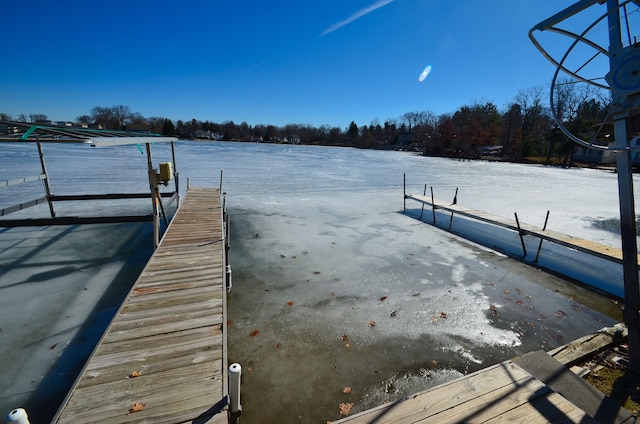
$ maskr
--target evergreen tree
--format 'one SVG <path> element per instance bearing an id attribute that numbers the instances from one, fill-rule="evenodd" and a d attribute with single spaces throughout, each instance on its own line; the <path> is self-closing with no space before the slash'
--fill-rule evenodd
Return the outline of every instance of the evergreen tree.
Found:
<path id="1" fill-rule="evenodd" d="M 162 135 L 164 135 L 171 136 L 176 135 L 176 129 L 172 121 L 168 119 L 165 119 L 163 124 L 162 131 Z"/>

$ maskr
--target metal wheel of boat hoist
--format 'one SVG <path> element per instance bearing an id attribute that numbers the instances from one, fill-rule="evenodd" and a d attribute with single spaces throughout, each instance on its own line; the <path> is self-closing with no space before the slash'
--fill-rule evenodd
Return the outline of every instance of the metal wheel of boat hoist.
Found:
<path id="1" fill-rule="evenodd" d="M 623 146 L 618 146 L 596 140 L 604 138 L 602 132 L 608 122 L 612 122 L 615 114 L 628 114 L 635 111 L 640 112 L 640 39 L 632 35 L 632 29 L 640 30 L 640 0 L 615 1 L 615 7 L 610 5 L 611 0 L 584 0 L 576 3 L 535 26 L 529 32 L 529 37 L 535 46 L 556 68 L 551 84 L 549 100 L 551 114 L 559 129 L 570 139 L 576 143 L 589 149 L 614 151 L 627 150 L 640 151 L 640 137 L 635 137 Z M 592 88 L 592 94 L 600 94 L 603 99 L 608 97 L 609 105 L 607 113 L 595 130 L 589 140 L 584 140 L 567 128 L 562 116 L 558 114 L 558 101 L 564 87 L 573 84 L 586 84 Z M 555 56 L 544 48 L 536 36 L 546 32 L 560 35 L 571 41 L 564 54 Z M 591 9 L 597 17 L 581 32 L 577 32 L 572 28 L 581 22 L 578 14 L 593 6 L 601 8 L 604 4 L 608 4 L 603 13 L 599 10 Z M 617 33 L 626 39 L 617 46 L 610 41 L 610 28 L 612 21 L 617 23 Z M 561 72 L 570 79 L 566 80 L 560 79 Z M 549 43 L 553 48 L 558 46 L 554 43 Z"/>

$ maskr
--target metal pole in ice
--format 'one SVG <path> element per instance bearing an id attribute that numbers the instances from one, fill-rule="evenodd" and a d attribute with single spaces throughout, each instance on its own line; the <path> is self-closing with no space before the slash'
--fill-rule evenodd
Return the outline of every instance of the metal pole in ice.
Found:
<path id="1" fill-rule="evenodd" d="M 241 369 L 241 364 L 235 363 L 229 366 L 229 400 L 230 410 L 231 414 L 236 416 L 240 414 L 242 409 L 240 401 L 240 391 Z"/>
<path id="2" fill-rule="evenodd" d="M 27 413 L 24 408 L 18 408 L 13 410 L 7 415 L 6 420 L 7 424 L 11 423 L 20 424 L 30 424 Z"/>

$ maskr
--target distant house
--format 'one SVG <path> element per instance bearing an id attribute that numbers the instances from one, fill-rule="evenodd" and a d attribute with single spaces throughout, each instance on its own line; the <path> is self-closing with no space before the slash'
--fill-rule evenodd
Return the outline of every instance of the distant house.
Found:
<path id="1" fill-rule="evenodd" d="M 65 127 L 69 128 L 74 126 L 75 125 L 71 122 L 67 121 L 60 121 L 42 120 L 38 120 L 37 119 L 36 124 L 41 125 L 45 125 L 55 127 Z"/>
<path id="2" fill-rule="evenodd" d="M 480 155 L 483 156 L 501 156 L 503 153 L 503 146 L 501 145 L 493 145 L 491 146 L 486 146 L 480 147 Z"/>
<path id="3" fill-rule="evenodd" d="M 300 144 L 301 142 L 301 137 L 297 135 L 293 135 L 286 138 L 285 137 L 285 142 L 289 143 L 290 144 Z"/>
<path id="4" fill-rule="evenodd" d="M 198 139 L 211 139 L 211 132 L 208 130 L 196 130 L 194 134 L 195 138 Z"/>

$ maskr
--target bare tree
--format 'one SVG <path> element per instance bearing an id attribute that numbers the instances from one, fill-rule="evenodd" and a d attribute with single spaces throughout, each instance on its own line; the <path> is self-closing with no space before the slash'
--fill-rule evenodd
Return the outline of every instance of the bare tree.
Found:
<path id="1" fill-rule="evenodd" d="M 545 91 L 542 86 L 536 86 L 525 90 L 520 90 L 516 96 L 514 103 L 519 106 L 521 115 L 520 142 L 520 154 L 525 157 L 534 154 L 540 154 L 544 149 L 545 137 L 550 125 L 550 118 L 548 112 L 548 108 L 544 106 L 547 98 Z"/>
<path id="2" fill-rule="evenodd" d="M 48 120 L 47 115 L 43 114 L 29 114 L 30 122 L 34 123 L 47 121 Z"/>

